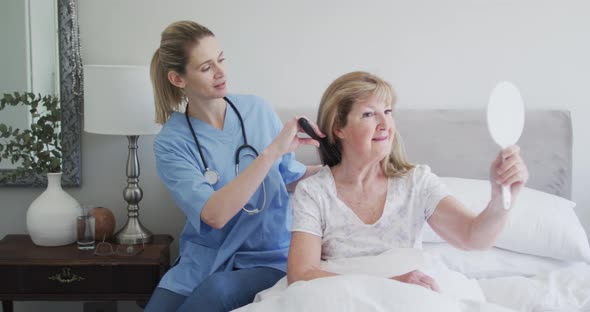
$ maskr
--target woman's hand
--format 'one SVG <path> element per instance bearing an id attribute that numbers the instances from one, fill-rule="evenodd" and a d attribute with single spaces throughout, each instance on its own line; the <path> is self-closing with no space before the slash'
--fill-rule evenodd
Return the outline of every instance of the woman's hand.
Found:
<path id="1" fill-rule="evenodd" d="M 527 167 L 520 155 L 520 149 L 518 145 L 513 145 L 499 152 L 497 158 L 492 163 L 490 169 L 490 177 L 492 188 L 492 196 L 501 196 L 501 185 L 510 185 L 511 189 L 512 197 L 515 197 L 520 191 L 528 180 L 529 176 Z"/>
<path id="2" fill-rule="evenodd" d="M 305 133 L 299 126 L 297 122 L 299 118 L 304 118 L 306 117 L 295 117 L 286 122 L 282 130 L 273 141 L 269 147 L 276 153 L 280 156 L 293 151 L 297 149 L 300 145 L 312 145 L 319 147 L 319 142 L 311 138 L 300 138 L 297 134 L 298 132 Z M 318 129 L 317 125 L 306 118 L 317 134 L 321 137 L 325 137 L 325 135 Z"/>
<path id="3" fill-rule="evenodd" d="M 436 282 L 433 278 L 418 270 L 415 270 L 402 275 L 396 276 L 389 278 L 405 283 L 418 285 L 426 288 L 440 293 L 440 288 Z"/>

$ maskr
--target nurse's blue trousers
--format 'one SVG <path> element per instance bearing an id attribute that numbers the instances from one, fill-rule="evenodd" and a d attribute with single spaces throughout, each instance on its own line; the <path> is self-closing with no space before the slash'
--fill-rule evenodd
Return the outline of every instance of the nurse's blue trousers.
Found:
<path id="1" fill-rule="evenodd" d="M 273 268 L 265 267 L 257 267 L 230 271 L 218 272 L 213 274 L 206 279 L 187 297 L 163 288 L 156 288 L 147 305 L 144 311 L 147 312 L 180 312 L 189 311 L 193 312 L 198 311 L 229 311 L 251 303 L 258 292 L 271 287 L 286 274 L 284 272 Z"/>

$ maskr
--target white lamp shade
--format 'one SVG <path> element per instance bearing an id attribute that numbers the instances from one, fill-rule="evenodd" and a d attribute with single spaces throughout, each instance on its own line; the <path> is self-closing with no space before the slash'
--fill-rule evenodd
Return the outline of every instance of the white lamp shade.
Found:
<path id="1" fill-rule="evenodd" d="M 140 66 L 84 65 L 84 131 L 92 133 L 118 135 L 144 135 L 157 134 L 161 127 L 155 123 L 155 114 L 153 94 L 148 67 Z"/>

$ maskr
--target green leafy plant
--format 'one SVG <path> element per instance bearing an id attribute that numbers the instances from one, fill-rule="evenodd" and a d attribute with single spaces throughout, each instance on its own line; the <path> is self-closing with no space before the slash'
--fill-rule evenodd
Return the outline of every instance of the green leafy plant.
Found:
<path id="1" fill-rule="evenodd" d="M 0 122 L 0 162 L 9 160 L 13 164 L 18 164 L 17 168 L 0 174 L 0 181 L 10 179 L 14 180 L 18 177 L 30 174 L 44 174 L 54 172 L 61 172 L 62 155 L 61 140 L 61 108 L 58 98 L 52 95 L 41 96 L 40 94 L 14 92 L 10 94 L 4 94 L 0 102 L 0 111 L 6 107 L 23 105 L 27 106 L 32 117 L 32 122 L 29 129 L 18 129 Z"/>

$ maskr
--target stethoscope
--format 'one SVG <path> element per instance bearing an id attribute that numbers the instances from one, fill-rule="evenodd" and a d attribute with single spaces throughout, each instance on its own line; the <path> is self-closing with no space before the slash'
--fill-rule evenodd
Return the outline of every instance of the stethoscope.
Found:
<path id="1" fill-rule="evenodd" d="M 243 120 L 241 115 L 232 102 L 226 97 L 223 98 L 231 107 L 236 114 L 240 122 L 244 144 L 238 147 L 235 153 L 235 170 L 236 176 L 239 175 L 239 171 L 240 153 L 242 150 L 246 151 L 245 156 L 251 156 L 257 158 L 259 154 L 255 148 L 248 144 Z M 189 120 L 189 106 L 187 103 L 185 112 L 185 116 L 195 142 L 197 146 L 200 157 L 205 168 L 204 177 L 208 184 L 215 185 L 219 180 L 219 176 L 218 172 L 210 168 L 209 167 L 203 155 L 201 146 L 192 125 Z M 250 215 L 260 213 L 265 207 L 266 199 L 265 183 L 263 179 L 262 183 L 263 199 L 262 208 L 257 208 L 250 210 L 243 207 L 241 208 Z"/>

